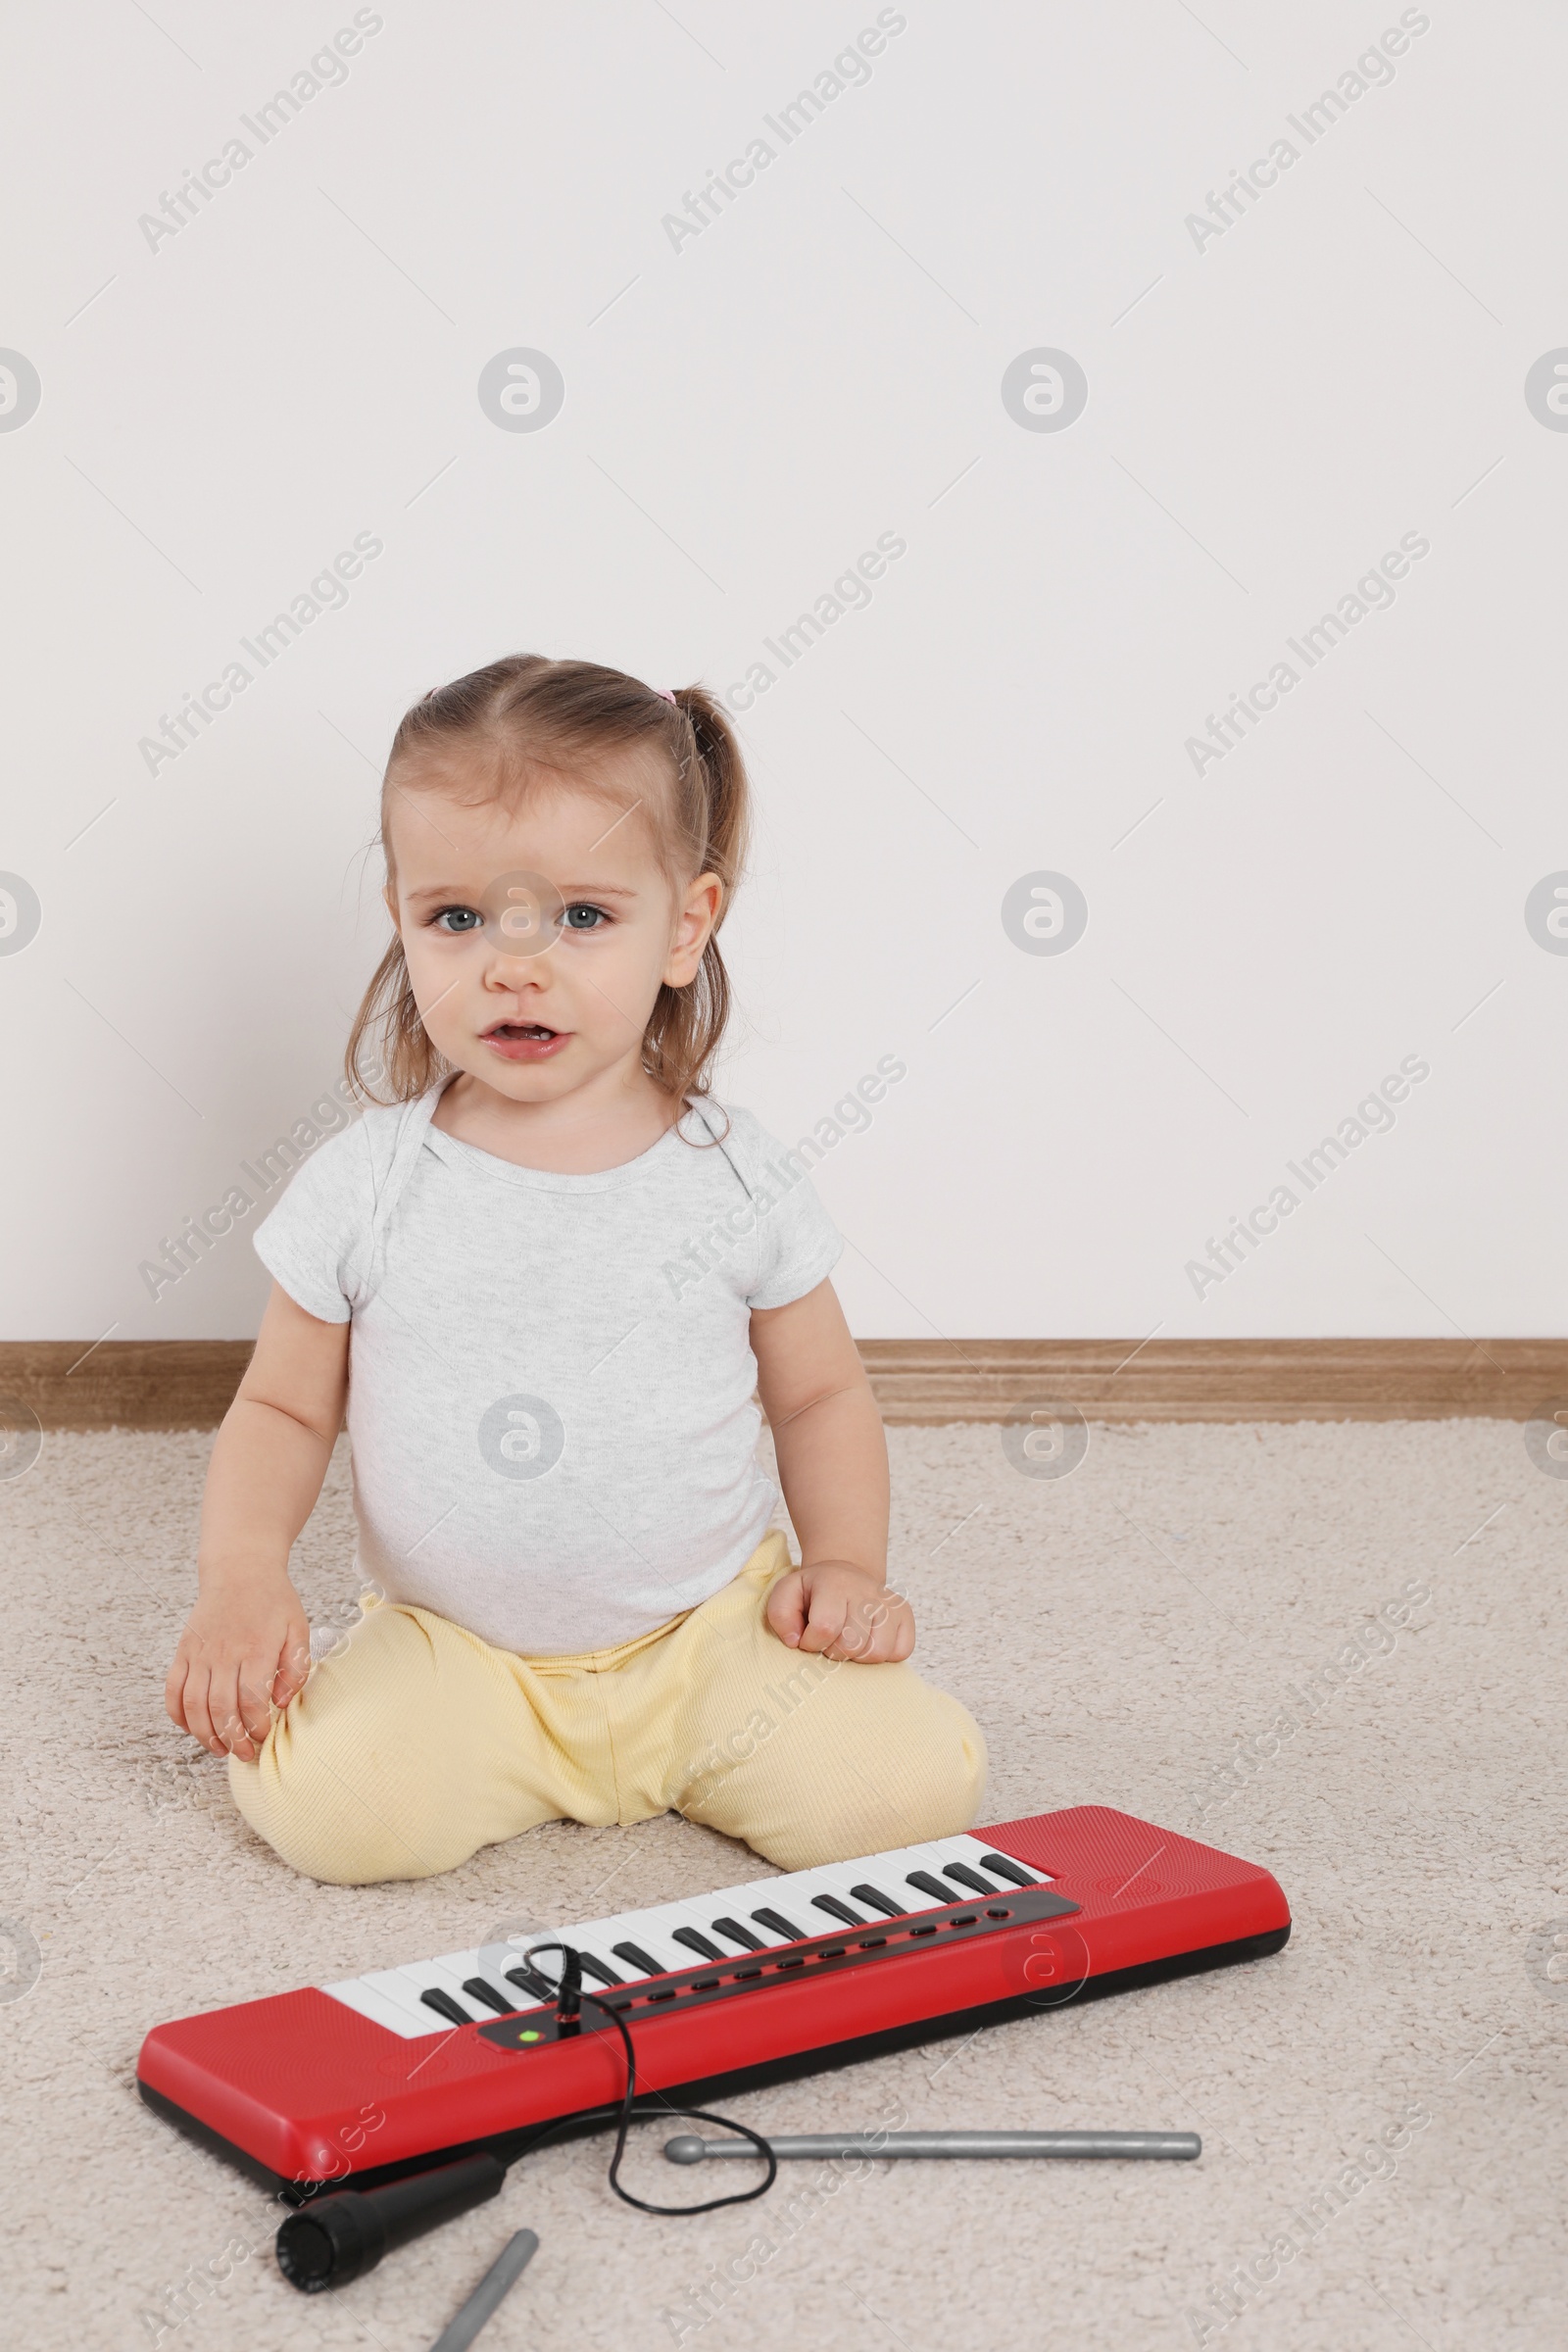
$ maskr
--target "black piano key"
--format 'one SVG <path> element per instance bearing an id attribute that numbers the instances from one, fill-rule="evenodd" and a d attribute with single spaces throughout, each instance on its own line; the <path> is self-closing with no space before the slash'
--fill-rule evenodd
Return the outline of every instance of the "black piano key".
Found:
<path id="1" fill-rule="evenodd" d="M 943 1875 L 968 1889 L 988 1897 L 997 1890 L 973 1869 L 962 1863 L 943 1865 Z"/>
<path id="2" fill-rule="evenodd" d="M 719 1960 L 725 1956 L 718 1947 L 699 1932 L 689 1927 L 681 1927 L 672 1931 L 672 1939 L 705 1959 Z"/>
<path id="3" fill-rule="evenodd" d="M 537 2000 L 553 2002 L 558 1990 L 557 1985 L 528 1966 L 519 1966 L 503 1972 L 507 1981 L 514 1984 Z"/>
<path id="4" fill-rule="evenodd" d="M 813 1905 L 845 1925 L 857 1927 L 867 1923 L 848 1905 L 832 1894 L 812 1896 Z"/>
<path id="5" fill-rule="evenodd" d="M 761 1941 L 738 1922 L 728 1917 L 720 1917 L 711 1923 L 714 1933 L 750 1951 L 760 1951 L 765 1948 Z"/>
<path id="6" fill-rule="evenodd" d="M 420 1992 L 420 2001 L 454 2025 L 462 2025 L 473 2022 L 469 2015 L 454 1997 L 441 1988 L 429 1988 Z"/>
<path id="7" fill-rule="evenodd" d="M 515 2014 L 515 2005 L 509 2000 L 484 1979 L 474 1976 L 464 1981 L 463 1988 L 469 1996 L 499 2015 L 506 2016 Z"/>
<path id="8" fill-rule="evenodd" d="M 986 1869 L 1021 1886 L 1032 1886 L 1040 1883 L 1037 1878 L 1014 1860 L 995 1853 L 986 1853 L 980 1858 Z"/>
<path id="9" fill-rule="evenodd" d="M 751 1916 L 760 1924 L 773 1933 L 784 1936 L 790 1940 L 806 1940 L 805 1933 L 778 1912 L 771 1909 L 762 1908 L 755 1910 Z"/>
<path id="10" fill-rule="evenodd" d="M 850 1887 L 850 1892 L 856 1899 L 890 1918 L 900 1918 L 907 1915 L 905 1907 L 894 1901 L 874 1886 L 865 1882 Z"/>
<path id="11" fill-rule="evenodd" d="M 955 1899 L 951 1888 L 944 1886 L 930 1873 L 918 1871 L 907 1874 L 906 1883 L 933 1898 L 935 1902 L 945 1905 L 951 1904 Z"/>
<path id="12" fill-rule="evenodd" d="M 650 1975 L 668 1973 L 662 1963 L 653 1958 L 631 1941 L 623 1941 L 612 1946 L 614 1953 L 623 1959 L 632 1967 Z"/>
<path id="13" fill-rule="evenodd" d="M 625 1981 L 605 1963 L 586 1951 L 581 1951 L 580 1956 L 583 1975 L 605 1986 L 621 1986 Z"/>

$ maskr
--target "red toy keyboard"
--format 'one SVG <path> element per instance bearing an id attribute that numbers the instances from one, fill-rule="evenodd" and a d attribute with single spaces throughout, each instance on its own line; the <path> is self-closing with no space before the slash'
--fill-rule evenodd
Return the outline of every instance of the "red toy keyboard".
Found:
<path id="1" fill-rule="evenodd" d="M 1279 1951 L 1291 1933 L 1287 1900 L 1269 1872 L 1109 1808 L 1087 1805 L 554 1932 L 581 1954 L 584 1985 L 617 2010 L 634 2039 L 638 2089 L 686 2105 L 1116 1990 Z M 551 1981 L 561 1956 L 526 1963 L 521 1942 L 455 1953 L 193 2016 L 149 2032 L 137 2066 L 141 2095 L 158 2112 L 269 2185 L 306 2197 L 328 2181 L 368 2188 L 478 2149 L 521 2153 L 531 2137 L 612 2123 L 626 2076 L 618 2034 L 559 2028 Z"/>

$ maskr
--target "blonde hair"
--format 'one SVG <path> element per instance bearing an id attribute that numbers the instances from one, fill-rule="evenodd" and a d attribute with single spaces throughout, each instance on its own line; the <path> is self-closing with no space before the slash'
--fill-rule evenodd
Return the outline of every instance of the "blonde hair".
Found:
<path id="1" fill-rule="evenodd" d="M 723 710 L 701 686 L 680 689 L 671 700 L 624 672 L 590 662 L 522 655 L 505 658 L 432 691 L 406 712 L 393 738 L 382 788 L 379 840 L 393 892 L 397 876 L 386 817 L 400 765 L 426 761 L 456 771 L 466 759 L 506 784 L 537 769 L 573 775 L 608 801 L 630 809 L 640 804 L 600 779 L 605 760 L 627 751 L 646 753 L 663 769 L 665 790 L 643 805 L 662 869 L 682 885 L 710 870 L 724 885 L 718 912 L 695 978 L 682 990 L 662 984 L 641 1043 L 643 1069 L 678 1102 L 710 1093 L 710 1068 L 731 1009 L 732 992 L 716 935 L 743 868 L 750 819 L 750 791 L 739 747 Z M 345 1056 L 347 1076 L 364 1097 L 384 1102 L 374 1086 L 384 1079 L 393 1102 L 412 1101 L 452 1071 L 419 1019 L 400 936 L 395 932 L 356 1014 Z"/>

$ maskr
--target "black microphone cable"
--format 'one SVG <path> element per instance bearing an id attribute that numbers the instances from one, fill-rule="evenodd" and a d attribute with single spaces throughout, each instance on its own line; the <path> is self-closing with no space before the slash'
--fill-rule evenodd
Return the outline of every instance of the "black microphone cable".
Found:
<path id="1" fill-rule="evenodd" d="M 583 1990 L 581 1957 L 573 1947 L 553 1940 L 533 1946 L 523 1957 L 523 1968 L 531 1968 L 536 1953 L 556 1950 L 566 1957 L 556 1998 L 557 2018 L 564 2030 L 574 2029 L 583 2003 L 602 2011 L 618 2033 L 624 2052 L 626 2079 L 617 2116 L 615 2142 L 608 2173 L 609 2183 L 615 2195 L 635 2209 L 661 2217 L 694 2215 L 752 2201 L 765 2194 L 777 2178 L 778 2160 L 768 2139 L 748 2126 L 706 2110 L 677 2106 L 661 2099 L 657 2110 L 649 2111 L 704 2121 L 750 2140 L 768 2166 L 764 2179 L 756 2186 L 690 2205 L 663 2206 L 639 2198 L 621 2184 L 619 2178 L 636 2092 L 635 2055 L 630 2033 L 618 2010 L 601 1997 Z M 550 1983 L 539 1971 L 533 1971 L 543 1984 Z"/>

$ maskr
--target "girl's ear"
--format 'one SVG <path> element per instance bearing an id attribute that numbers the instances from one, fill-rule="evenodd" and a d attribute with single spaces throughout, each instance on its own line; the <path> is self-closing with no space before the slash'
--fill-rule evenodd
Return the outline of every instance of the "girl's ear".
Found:
<path id="1" fill-rule="evenodd" d="M 699 876 L 688 890 L 676 923 L 674 939 L 663 976 L 666 985 L 677 988 L 688 986 L 699 969 L 710 939 L 717 927 L 723 906 L 724 886 L 719 876 L 710 871 Z"/>

